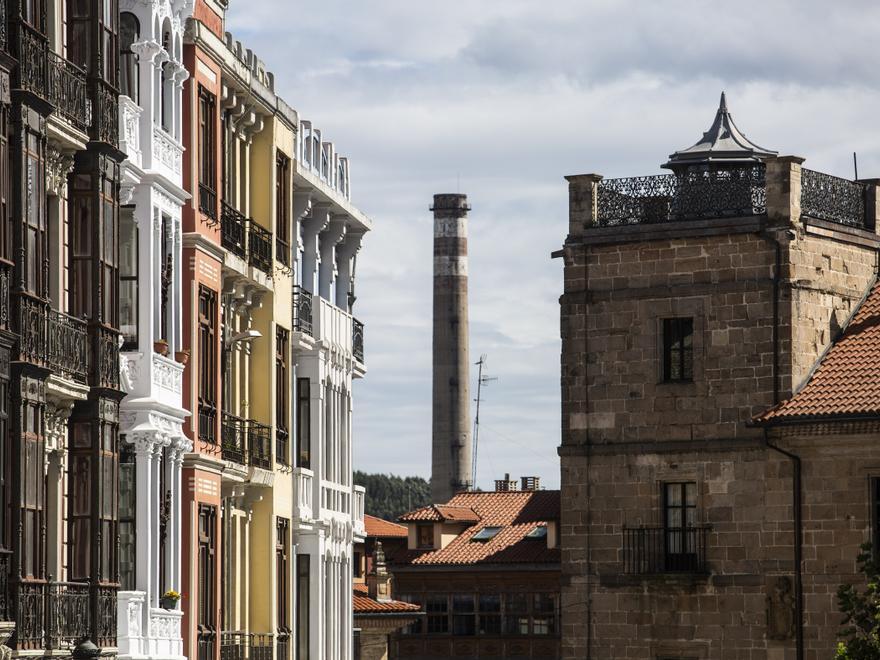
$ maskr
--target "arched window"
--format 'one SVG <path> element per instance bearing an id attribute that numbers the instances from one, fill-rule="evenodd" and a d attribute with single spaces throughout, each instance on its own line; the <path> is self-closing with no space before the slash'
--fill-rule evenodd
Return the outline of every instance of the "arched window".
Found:
<path id="1" fill-rule="evenodd" d="M 161 72 L 161 127 L 170 133 L 172 132 L 173 110 L 172 104 L 173 98 L 172 84 L 170 79 L 172 51 L 171 35 L 169 30 L 166 29 L 163 34 L 163 47 L 168 55 L 169 59 L 163 62 Z"/>
<path id="2" fill-rule="evenodd" d="M 132 45 L 139 40 L 140 27 L 137 17 L 129 12 L 121 12 L 120 17 L 120 42 L 121 57 L 120 76 L 120 92 L 132 99 L 135 103 L 139 103 L 139 68 L 138 56 L 132 49 Z"/>

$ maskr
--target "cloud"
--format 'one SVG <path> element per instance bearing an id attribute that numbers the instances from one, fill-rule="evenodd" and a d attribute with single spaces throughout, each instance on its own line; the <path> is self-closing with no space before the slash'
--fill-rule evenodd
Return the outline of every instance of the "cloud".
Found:
<path id="1" fill-rule="evenodd" d="M 359 257 L 356 315 L 366 323 L 367 378 L 355 386 L 355 465 L 362 470 L 430 475 L 431 409 L 431 306 L 432 228 L 429 207 L 433 193 L 462 190 L 474 205 L 470 220 L 470 345 L 472 361 L 487 352 L 490 373 L 500 379 L 486 388 L 480 437 L 479 484 L 487 488 L 499 474 L 539 474 L 550 486 L 559 484 L 557 449 L 560 425 L 558 300 L 562 286 L 562 265 L 548 256 L 563 242 L 567 226 L 565 174 L 596 171 L 612 177 L 656 173 L 670 152 L 694 143 L 711 122 L 723 88 L 739 127 L 760 145 L 807 157 L 807 167 L 851 177 L 853 151 L 858 151 L 861 176 L 880 173 L 880 135 L 874 130 L 878 91 L 872 30 L 880 18 L 880 6 L 869 0 L 830 4 L 816 0 L 740 1 L 734 5 L 693 0 L 557 0 L 549 4 L 523 0 L 451 0 L 440 4 L 382 0 L 365 3 L 341 1 L 231 0 L 228 28 L 274 70 L 278 92 L 351 158 L 354 202 L 376 221 Z"/>

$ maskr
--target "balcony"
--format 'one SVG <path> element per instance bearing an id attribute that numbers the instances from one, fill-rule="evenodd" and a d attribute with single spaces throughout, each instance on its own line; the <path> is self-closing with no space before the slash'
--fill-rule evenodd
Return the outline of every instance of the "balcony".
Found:
<path id="1" fill-rule="evenodd" d="M 291 249 L 289 243 L 283 240 L 279 237 L 276 237 L 276 259 L 287 269 L 289 269 L 291 262 Z"/>
<path id="2" fill-rule="evenodd" d="M 216 224 L 217 218 L 216 203 L 217 201 L 216 192 L 204 184 L 199 183 L 199 211 L 209 218 L 209 224 Z"/>
<path id="3" fill-rule="evenodd" d="M 72 380 L 86 384 L 88 375 L 88 331 L 87 324 L 83 321 L 53 309 L 49 309 L 47 319 L 48 343 L 47 366 L 57 373 Z"/>
<path id="4" fill-rule="evenodd" d="M 161 126 L 153 126 L 152 163 L 153 169 L 161 171 L 169 178 L 173 180 L 181 174 L 182 166 L 183 147 L 167 132 Z"/>
<path id="5" fill-rule="evenodd" d="M 673 573 L 684 574 L 704 574 L 709 572 L 706 559 L 707 539 L 711 526 L 693 526 L 695 527 L 675 528 L 657 527 L 623 528 L 623 572 L 632 575 L 644 575 Z"/>
<path id="6" fill-rule="evenodd" d="M 106 83 L 98 81 L 96 88 L 95 109 L 91 114 L 92 129 L 90 133 L 93 139 L 100 142 L 104 142 L 113 146 L 118 146 L 118 135 L 119 107 L 117 93 Z"/>
<path id="7" fill-rule="evenodd" d="M 68 650 L 84 637 L 93 635 L 93 621 L 97 622 L 97 643 L 103 646 L 116 646 L 116 588 L 111 586 L 97 586 L 97 611 L 95 620 L 91 602 L 91 589 L 89 583 L 69 582 L 22 582 L 16 585 L 17 595 L 16 646 L 18 650 Z"/>
<path id="8" fill-rule="evenodd" d="M 223 413 L 221 429 L 221 442 L 222 458 L 243 465 L 249 465 L 268 470 L 272 469 L 272 458 L 270 444 L 271 428 L 254 420 L 242 418 L 228 413 Z"/>
<path id="9" fill-rule="evenodd" d="M 220 637 L 220 660 L 272 660 L 273 635 L 269 633 L 254 633 L 239 631 L 222 631 Z"/>
<path id="10" fill-rule="evenodd" d="M 352 354 L 359 362 L 364 363 L 364 327 L 362 323 L 356 319 L 352 318 Z"/>
<path id="11" fill-rule="evenodd" d="M 92 379 L 91 385 L 95 387 L 114 389 L 119 389 L 120 383 L 120 333 L 113 329 L 102 326 L 94 326 L 92 341 L 93 342 Z"/>
<path id="12" fill-rule="evenodd" d="M 17 23 L 19 33 L 17 47 L 15 55 L 19 63 L 19 86 L 23 89 L 43 98 L 47 97 L 47 59 L 48 43 L 45 37 L 22 21 Z"/>
<path id="13" fill-rule="evenodd" d="M 313 293 L 300 286 L 296 285 L 293 288 L 293 329 L 313 337 Z"/>
<path id="14" fill-rule="evenodd" d="M 268 275 L 272 272 L 272 233 L 262 227 L 251 219 L 248 222 L 248 260 L 250 264 Z"/>
<path id="15" fill-rule="evenodd" d="M 88 128 L 90 121 L 89 105 L 87 89 L 86 75 L 83 70 L 49 49 L 48 54 L 48 99 L 55 107 L 57 113 L 79 129 L 84 131 Z"/>
<path id="16" fill-rule="evenodd" d="M 221 227 L 221 243 L 223 247 L 232 253 L 242 258 L 246 258 L 246 232 L 247 220 L 245 216 L 224 201 L 222 204 Z"/>
<path id="17" fill-rule="evenodd" d="M 321 508 L 325 511 L 338 513 L 347 516 L 351 513 L 351 488 L 332 482 L 322 480 L 321 485 Z"/>
<path id="18" fill-rule="evenodd" d="M 210 402 L 200 400 L 198 404 L 198 429 L 199 439 L 210 444 L 216 444 L 216 420 L 217 410 L 215 406 Z"/>

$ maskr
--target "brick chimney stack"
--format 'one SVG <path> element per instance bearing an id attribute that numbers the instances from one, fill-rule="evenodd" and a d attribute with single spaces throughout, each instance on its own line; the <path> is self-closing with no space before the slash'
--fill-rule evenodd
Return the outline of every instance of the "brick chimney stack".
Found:
<path id="1" fill-rule="evenodd" d="M 456 492 L 471 489 L 472 450 L 470 424 L 467 264 L 467 214 L 470 209 L 465 194 L 435 194 L 432 208 L 434 219 L 433 355 L 432 448 L 431 496 L 434 503 L 446 503 Z"/>

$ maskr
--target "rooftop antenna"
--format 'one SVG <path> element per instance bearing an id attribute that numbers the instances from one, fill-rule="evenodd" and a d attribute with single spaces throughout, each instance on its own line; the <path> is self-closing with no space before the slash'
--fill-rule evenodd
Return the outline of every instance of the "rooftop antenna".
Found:
<path id="1" fill-rule="evenodd" d="M 482 354 L 479 360 L 476 364 L 478 367 L 478 384 L 476 402 L 476 407 L 474 423 L 472 472 L 471 487 L 476 490 L 477 459 L 478 453 L 479 423 L 479 417 L 481 398 L 481 390 L 483 385 L 493 381 L 497 381 L 498 377 L 490 377 L 483 374 L 483 368 L 487 360 L 487 354 Z"/>
<path id="2" fill-rule="evenodd" d="M 859 178 L 858 174 L 857 155 L 857 154 L 854 150 L 853 154 L 854 174 L 854 178 L 857 182 Z"/>

